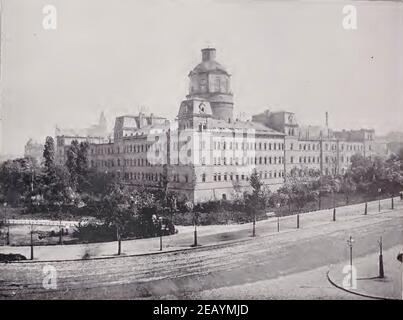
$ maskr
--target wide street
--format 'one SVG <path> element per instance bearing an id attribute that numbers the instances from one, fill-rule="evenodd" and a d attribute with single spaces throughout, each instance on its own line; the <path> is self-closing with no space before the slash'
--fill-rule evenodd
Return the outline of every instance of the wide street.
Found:
<path id="1" fill-rule="evenodd" d="M 331 286 L 326 277 L 326 273 L 332 265 L 348 263 L 349 251 L 346 241 L 351 234 L 355 240 L 353 251 L 354 259 L 378 252 L 378 237 L 383 236 L 384 251 L 403 244 L 403 210 L 400 202 L 394 211 L 384 209 L 381 213 L 373 212 L 367 215 L 342 216 L 335 222 L 306 225 L 300 229 L 290 229 L 277 233 L 258 233 L 257 237 L 212 247 L 202 246 L 194 250 L 139 256 L 131 256 L 93 260 L 22 263 L 0 264 L 0 293 L 2 298 L 27 299 L 80 299 L 99 298 L 103 299 L 160 298 L 209 298 L 206 292 L 233 286 L 243 286 L 248 289 L 241 295 L 219 294 L 220 298 L 300 298 L 304 299 L 319 298 L 355 299 L 360 297 L 349 294 Z M 45 275 L 43 268 L 50 265 L 57 271 L 57 289 L 45 289 L 42 283 Z M 272 281 L 279 290 L 262 290 L 261 281 Z M 375 258 L 374 271 L 377 267 Z"/>

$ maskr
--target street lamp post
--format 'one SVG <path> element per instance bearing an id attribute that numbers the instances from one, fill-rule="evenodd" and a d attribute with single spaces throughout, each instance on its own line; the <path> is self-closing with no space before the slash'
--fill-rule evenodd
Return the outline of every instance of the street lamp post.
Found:
<path id="1" fill-rule="evenodd" d="M 392 194 L 391 201 L 391 209 L 394 210 L 394 199 Z"/>
<path id="2" fill-rule="evenodd" d="M 382 189 L 380 188 L 378 188 L 378 212 L 382 211 L 381 210 L 381 193 Z"/>
<path id="3" fill-rule="evenodd" d="M 118 247 L 118 253 L 116 254 L 121 255 L 121 237 L 119 227 L 117 224 L 116 229 L 117 233 Z"/>
<path id="4" fill-rule="evenodd" d="M 297 214 L 297 229 L 301 228 L 300 227 L 300 216 L 301 215 Z"/>
<path id="5" fill-rule="evenodd" d="M 255 231 L 256 227 L 256 213 L 254 212 L 253 216 L 253 220 L 252 222 L 253 226 L 252 233 L 252 237 L 255 237 L 256 235 L 256 229 Z"/>
<path id="6" fill-rule="evenodd" d="M 6 223 L 7 225 L 6 241 L 6 245 L 9 245 L 10 244 L 9 237 L 10 232 L 9 229 L 9 223 L 7 223 L 7 209 L 7 202 L 4 202 L 3 207 L 4 205 L 4 226 L 6 226 Z"/>
<path id="7" fill-rule="evenodd" d="M 62 223 L 61 206 L 62 202 L 55 202 L 55 203 L 58 207 L 59 226 L 59 244 L 62 245 L 63 243 L 63 232 Z"/>
<path id="8" fill-rule="evenodd" d="M 159 225 L 160 241 L 160 250 L 161 252 L 163 247 L 162 240 L 162 219 L 164 218 L 160 217 L 159 218 Z"/>
<path id="9" fill-rule="evenodd" d="M 365 202 L 364 215 L 368 215 L 367 214 L 368 205 L 367 202 Z"/>
<path id="10" fill-rule="evenodd" d="M 332 192 L 333 208 L 333 221 L 336 221 L 336 207 L 335 194 L 334 190 L 332 187 Z"/>
<path id="11" fill-rule="evenodd" d="M 192 246 L 195 247 L 199 246 L 198 245 L 197 238 L 197 215 L 195 211 L 194 214 L 194 242 Z M 193 212 L 194 206 L 193 202 L 189 201 L 188 200 L 185 204 L 185 205 L 187 209 L 190 213 Z"/>
<path id="12" fill-rule="evenodd" d="M 350 284 L 352 288 L 353 286 L 353 246 L 354 240 L 352 236 L 351 237 L 350 235 L 349 240 L 347 240 L 347 243 L 350 249 Z"/>
<path id="13" fill-rule="evenodd" d="M 61 222 L 61 219 L 59 222 L 59 244 L 62 245 L 63 243 L 63 237 L 62 239 L 63 235 L 63 230 Z"/>
<path id="14" fill-rule="evenodd" d="M 278 214 L 277 217 L 277 232 L 280 232 L 280 218 Z M 281 204 L 279 203 L 276 204 L 277 208 L 278 209 L 279 209 Z"/>
<path id="15" fill-rule="evenodd" d="M 383 257 L 383 248 L 382 237 L 380 237 L 379 241 L 378 239 L 379 249 L 379 278 L 384 278 L 384 274 Z"/>
<path id="16" fill-rule="evenodd" d="M 194 216 L 194 242 L 193 246 L 196 247 L 198 246 L 197 237 L 197 214 L 195 211 Z"/>
<path id="17" fill-rule="evenodd" d="M 31 223 L 30 230 L 30 253 L 31 257 L 30 255 L 30 260 L 33 260 L 34 259 L 34 255 L 33 240 L 33 226 Z"/>

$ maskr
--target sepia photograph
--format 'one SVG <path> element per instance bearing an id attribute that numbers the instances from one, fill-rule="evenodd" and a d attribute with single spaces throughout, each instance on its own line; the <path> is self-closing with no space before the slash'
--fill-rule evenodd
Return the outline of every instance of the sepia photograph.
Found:
<path id="1" fill-rule="evenodd" d="M 147 317 L 195 318 L 212 317 L 245 318 L 255 311 L 253 300 L 403 300 L 403 1 L 137 0 L 0 0 L 0 300 L 150 300 Z"/>

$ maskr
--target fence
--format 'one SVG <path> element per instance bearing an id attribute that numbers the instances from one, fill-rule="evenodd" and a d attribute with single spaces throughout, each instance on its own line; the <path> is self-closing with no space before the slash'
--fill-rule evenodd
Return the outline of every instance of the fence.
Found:
<path id="1" fill-rule="evenodd" d="M 4 224 L 13 225 L 37 225 L 50 226 L 54 226 L 71 227 L 78 225 L 79 221 L 55 221 L 49 220 L 29 219 L 6 219 Z"/>

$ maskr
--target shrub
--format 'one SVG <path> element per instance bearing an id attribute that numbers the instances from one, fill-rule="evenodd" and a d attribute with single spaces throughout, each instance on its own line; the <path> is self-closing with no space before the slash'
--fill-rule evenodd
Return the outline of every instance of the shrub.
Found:
<path id="1" fill-rule="evenodd" d="M 4 262 L 17 261 L 26 260 L 28 259 L 24 256 L 20 254 L 0 254 L 0 262 Z"/>
<path id="2" fill-rule="evenodd" d="M 105 224 L 100 224 L 88 223 L 90 224 L 76 226 L 73 232 L 73 236 L 78 238 L 80 241 L 87 242 L 113 241 L 117 239 L 116 228 Z"/>
<path id="3" fill-rule="evenodd" d="M 117 237 L 116 227 L 114 225 L 91 223 L 83 225 L 81 224 L 77 226 L 73 232 L 73 236 L 78 238 L 80 241 L 87 242 L 116 241 Z M 159 221 L 154 222 L 154 221 L 147 219 L 133 219 L 127 223 L 121 232 L 121 238 L 145 238 L 160 236 L 160 225 Z M 162 235 L 168 235 L 173 234 L 177 232 L 173 223 L 169 219 L 165 218 L 162 221 L 162 228 L 163 226 Z"/>

